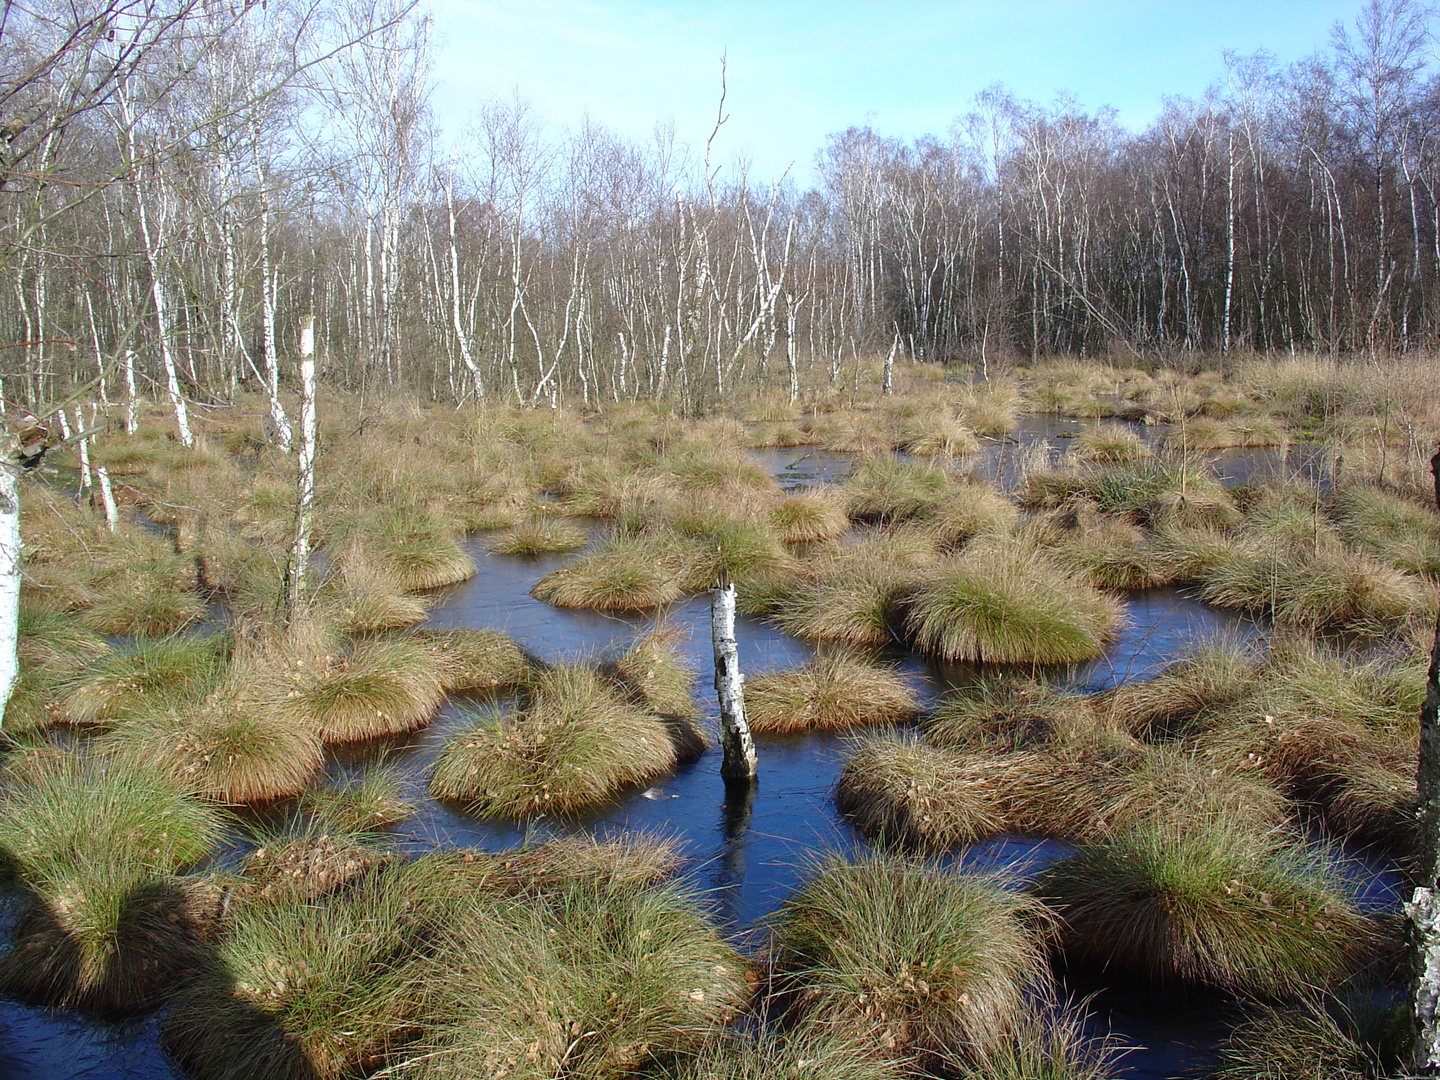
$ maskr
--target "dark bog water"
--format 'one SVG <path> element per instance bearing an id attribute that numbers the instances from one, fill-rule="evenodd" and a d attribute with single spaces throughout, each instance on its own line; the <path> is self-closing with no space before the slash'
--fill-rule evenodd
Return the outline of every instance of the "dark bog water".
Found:
<path id="1" fill-rule="evenodd" d="M 690 860 L 689 878 L 708 894 L 716 916 L 729 931 L 747 939 L 795 886 L 814 852 L 855 850 L 863 843 L 836 813 L 830 797 L 847 751 L 843 737 L 759 738 L 760 777 L 751 799 L 727 799 L 716 750 L 582 821 L 539 821 L 528 827 L 485 823 L 427 797 L 426 777 L 436 755 L 456 729 L 470 722 L 467 709 L 494 708 L 493 702 L 450 703 L 430 727 L 404 739 L 350 749 L 331 761 L 332 773 L 354 772 L 382 759 L 398 770 L 418 813 L 392 830 L 397 843 L 412 852 L 445 845 L 500 850 L 556 832 L 579 828 L 602 834 L 642 829 L 679 840 Z M 493 555 L 474 539 L 467 545 L 480 570 L 472 580 L 442 593 L 429 624 L 434 629 L 465 627 L 502 629 L 543 660 L 569 660 L 618 653 L 658 619 L 560 610 L 533 600 L 528 591 L 542 576 L 575 556 L 524 558 Z M 70 1014 L 0 1002 L 0 1079 L 173 1080 L 181 1075 L 159 1049 L 154 1019 L 111 1028 Z M 1106 655 L 1094 663 L 1044 673 L 1089 691 L 1152 675 L 1195 641 L 1226 634 L 1247 638 L 1259 632 L 1251 622 L 1201 605 L 1175 589 L 1156 589 L 1129 596 L 1127 623 Z M 1222 1032 L 1222 1008 L 1217 1004 L 1111 986 L 1093 1004 L 1098 1032 L 1113 1031 L 1117 1044 L 1141 1047 L 1123 1058 L 1120 1075 L 1159 1080 L 1200 1062 Z M 952 861 L 974 869 L 1005 872 L 1020 882 L 1068 851 L 1056 842 L 1000 836 L 957 853 Z M 716 727 L 707 596 L 673 604 L 657 621 L 678 633 L 683 652 L 702 676 L 698 694 L 709 728 Z M 802 664 L 813 655 L 813 646 L 743 617 L 736 626 L 742 663 L 749 676 Z M 1040 417 L 1026 423 L 1014 440 L 984 450 L 980 471 L 1005 483 L 1028 447 L 1040 442 L 1059 454 L 1063 432 L 1079 430 L 1085 422 Z M 761 451 L 756 454 L 789 488 L 838 479 L 850 467 L 852 456 L 804 449 Z M 974 666 L 940 664 L 895 651 L 892 658 L 928 703 L 977 677 Z M 1399 877 L 1386 866 L 1357 857 L 1348 864 L 1369 910 L 1395 910 Z"/>

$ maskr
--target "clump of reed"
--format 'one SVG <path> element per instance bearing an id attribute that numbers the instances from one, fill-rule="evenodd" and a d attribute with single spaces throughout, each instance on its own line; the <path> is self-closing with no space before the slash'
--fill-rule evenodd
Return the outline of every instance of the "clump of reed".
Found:
<path id="1" fill-rule="evenodd" d="M 948 470 L 937 464 L 906 463 L 891 455 L 877 455 L 861 461 L 844 480 L 841 486 L 847 496 L 849 517 L 858 521 L 892 522 L 905 521 L 930 516 L 953 496 L 958 483 Z"/>
<path id="2" fill-rule="evenodd" d="M 1072 443 L 1070 453 L 1076 461 L 1106 464 L 1137 461 L 1150 456 L 1151 451 L 1137 433 L 1126 426 L 1116 423 L 1087 425 Z"/>
<path id="3" fill-rule="evenodd" d="M 441 631 L 419 630 L 413 637 L 429 649 L 434 660 L 441 687 L 447 693 L 483 693 L 522 685 L 531 677 L 532 667 L 529 658 L 516 642 L 502 631 L 462 628 Z"/>
<path id="4" fill-rule="evenodd" d="M 487 541 L 487 546 L 492 552 L 509 555 L 530 556 L 575 550 L 584 546 L 589 541 L 586 532 L 575 524 L 552 515 L 541 514 L 529 517 Z"/>
<path id="5" fill-rule="evenodd" d="M 1433 506 L 1426 506 L 1375 487 L 1349 484 L 1334 496 L 1334 509 L 1341 537 L 1346 543 L 1388 566 L 1413 574 L 1440 578 L 1440 528 Z"/>
<path id="6" fill-rule="evenodd" d="M 694 1052 L 718 1036 L 748 1000 L 744 961 L 702 916 L 692 898 L 679 886 L 668 884 L 646 889 L 568 887 L 547 895 L 541 901 L 487 909 L 457 921 L 454 950 L 447 950 L 441 993 L 456 1003 L 415 1054 L 396 1068 L 396 1075 L 422 1080 L 501 1075 L 619 1079 L 659 1060 Z"/>
<path id="7" fill-rule="evenodd" d="M 1150 818 L 1043 871 L 1032 888 L 1054 908 L 1061 921 L 1060 946 L 1068 962 L 1112 966 L 1162 982 L 1177 981 L 1260 995 L 1287 994 L 1340 977 L 1374 935 L 1356 908 L 1342 877 L 1322 853 L 1285 831 L 1258 829 L 1240 814 L 1226 813 L 1186 823 Z"/>
<path id="8" fill-rule="evenodd" d="M 407 819 L 415 813 L 415 805 L 403 794 L 403 779 L 397 767 L 382 762 L 355 774 L 347 774 L 324 786 L 308 788 L 300 795 L 299 808 L 323 829 L 337 834 L 354 834 L 377 830 Z"/>
<path id="9" fill-rule="evenodd" d="M 169 705 L 185 707 L 204 697 L 222 678 L 227 665 L 230 643 L 226 637 L 173 636 L 156 639 L 138 639 L 129 649 L 109 654 L 83 671 L 77 671 L 65 685 L 62 706 L 65 717 L 74 723 L 94 724 L 145 713 Z"/>
<path id="10" fill-rule="evenodd" d="M 894 667 L 875 664 L 851 649 L 830 649 L 800 668 L 772 673 L 746 681 L 746 710 L 752 730 L 760 734 L 792 735 L 810 731 L 844 729 L 864 724 L 893 723 L 912 718 L 918 710 L 918 698 Z"/>
<path id="11" fill-rule="evenodd" d="M 1242 701 L 1253 691 L 1262 660 L 1254 650 L 1238 641 L 1224 639 L 1198 645 L 1152 678 L 1122 683 L 1089 699 L 1092 711 L 1146 741 L 1182 737 L 1205 725 L 1206 719 Z"/>
<path id="12" fill-rule="evenodd" d="M 19 774 L 12 772 L 0 796 L 0 852 L 26 898 L 13 949 L 0 961 L 0 985 L 6 993 L 43 1004 L 76 1007 L 108 1015 L 127 1015 L 151 1009 L 182 969 L 195 962 L 207 929 L 189 891 L 172 876 L 208 855 L 220 839 L 222 823 L 217 814 L 163 774 L 140 763 L 120 763 L 59 753 L 34 757 Z"/>
<path id="13" fill-rule="evenodd" d="M 868 735 L 855 742 L 841 772 L 835 794 L 836 806 L 864 835 L 911 850 L 936 853 L 1005 832 L 1008 823 L 1000 785 L 1007 763 L 990 758 L 964 755 L 933 746 L 909 732 L 897 731 Z"/>
<path id="14" fill-rule="evenodd" d="M 597 671 L 584 666 L 568 665 L 550 668 L 537 677 L 521 709 L 476 717 L 473 727 L 455 736 L 442 752 L 430 781 L 430 791 L 436 797 L 464 803 L 469 811 L 483 818 L 514 819 L 573 814 L 610 800 L 627 787 L 645 783 L 676 765 L 677 743 L 663 719 L 626 702 Z"/>
<path id="15" fill-rule="evenodd" d="M 409 638 L 378 639 L 349 644 L 328 637 L 325 629 L 312 626 L 265 645 L 255 665 L 255 694 L 269 710 L 297 727 L 315 732 L 326 744 L 359 741 L 412 731 L 429 723 L 443 700 L 443 681 L 433 653 L 424 642 Z"/>
<path id="16" fill-rule="evenodd" d="M 608 611 L 646 611 L 668 604 L 682 594 L 681 579 L 690 569 L 691 554 L 683 546 L 653 535 L 632 535 L 614 534 L 595 550 L 570 565 L 551 572 L 541 579 L 530 592 L 535 598 L 561 607 Z"/>
<path id="17" fill-rule="evenodd" d="M 968 549 L 929 572 L 908 599 L 905 620 L 906 634 L 918 649 L 945 659 L 996 663 L 1079 663 L 1100 655 L 1123 615 L 1119 601 L 1062 573 L 1053 565 L 1016 545 L 988 545 Z"/>
<path id="18" fill-rule="evenodd" d="M 1219 1045 L 1219 1065 L 1212 1075 L 1218 1080 L 1288 1080 L 1304 1076 L 1324 1077 L 1328 1080 L 1378 1080 L 1405 1072 L 1395 1031 L 1383 1024 L 1366 1023 L 1367 1016 L 1350 1012 L 1338 1003 L 1328 1008 L 1324 1000 L 1306 999 L 1295 1005 L 1260 1005 Z"/>
<path id="19" fill-rule="evenodd" d="M 298 795 L 319 772 L 323 761 L 323 744 L 314 729 L 255 697 L 239 679 L 232 677 L 201 701 L 183 709 L 163 708 L 120 721 L 100 744 L 122 762 L 148 762 L 197 795 L 227 804 L 258 803 Z"/>
<path id="20" fill-rule="evenodd" d="M 837 539 L 849 530 L 850 524 L 843 502 L 828 486 L 792 494 L 780 500 L 770 514 L 770 524 L 784 542 L 792 545 L 816 543 Z"/>
<path id="21" fill-rule="evenodd" d="M 1026 991 L 1044 983 L 1046 972 L 1039 932 L 1045 916 L 1039 904 L 993 877 L 960 873 L 894 854 L 872 854 L 852 863 L 836 857 L 823 859 L 774 917 L 776 987 L 792 997 L 793 1007 L 806 1023 L 866 1038 L 881 1052 L 984 1055 L 998 1050 L 1024 1013 Z"/>
<path id="22" fill-rule="evenodd" d="M 176 991 L 162 1023 L 161 1042 L 190 1075 L 202 1080 L 334 1080 L 376 1068 L 417 1032 L 428 1017 L 426 1005 L 433 1000 L 425 944 L 428 920 L 406 888 L 405 866 L 373 873 L 354 887 L 315 898 L 282 897 L 232 904 L 226 934 L 215 944 L 212 955 Z"/>

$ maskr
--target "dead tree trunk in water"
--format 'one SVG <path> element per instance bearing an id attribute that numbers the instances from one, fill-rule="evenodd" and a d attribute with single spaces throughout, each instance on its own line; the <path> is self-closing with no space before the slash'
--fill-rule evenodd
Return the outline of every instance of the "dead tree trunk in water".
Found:
<path id="1" fill-rule="evenodd" d="M 1420 1076 L 1440 1076 L 1440 616 L 1437 617 L 1424 701 L 1420 714 L 1419 755 L 1417 777 L 1421 854 L 1417 877 L 1418 885 L 1404 911 L 1410 923 L 1412 974 L 1412 1003 L 1414 1027 L 1414 1072 Z M 1437 510 L 1440 513 L 1440 448 L 1431 459 Z"/>
<path id="2" fill-rule="evenodd" d="M 736 587 L 723 572 L 717 585 L 711 589 L 712 605 L 712 638 L 716 672 L 715 685 L 719 699 L 723 756 L 721 775 L 727 781 L 754 781 L 757 773 L 757 757 L 745 713 L 743 691 L 744 677 L 740 670 L 734 629 L 736 606 Z"/>

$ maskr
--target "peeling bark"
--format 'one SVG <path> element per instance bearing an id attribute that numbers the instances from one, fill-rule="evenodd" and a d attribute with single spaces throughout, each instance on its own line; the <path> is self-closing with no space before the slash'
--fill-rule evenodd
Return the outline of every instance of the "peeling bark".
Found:
<path id="1" fill-rule="evenodd" d="M 745 713 L 744 696 L 744 677 L 740 669 L 734 628 L 736 608 L 736 593 L 734 584 L 723 578 L 711 591 L 712 605 L 712 638 L 716 672 L 715 685 L 719 699 L 723 756 L 721 775 L 727 780 L 754 780 L 757 772 L 757 757 Z"/>

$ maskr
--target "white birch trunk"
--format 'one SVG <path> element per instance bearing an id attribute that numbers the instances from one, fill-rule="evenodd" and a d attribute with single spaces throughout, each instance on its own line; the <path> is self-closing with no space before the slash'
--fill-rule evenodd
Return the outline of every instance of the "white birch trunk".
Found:
<path id="1" fill-rule="evenodd" d="M 133 350 L 126 348 L 123 352 L 123 369 L 126 393 L 126 400 L 124 416 L 124 433 L 134 435 L 136 428 L 136 391 L 134 355 Z"/>
<path id="2" fill-rule="evenodd" d="M 118 517 L 118 513 L 107 469 L 102 465 L 97 465 L 95 471 L 102 502 L 103 515 L 109 530 L 113 532 L 116 528 Z"/>
<path id="3" fill-rule="evenodd" d="M 1413 1070 L 1417 1076 L 1440 1076 L 1440 617 L 1437 618 L 1424 699 L 1419 716 L 1419 748 L 1417 770 L 1417 791 L 1419 798 L 1420 856 L 1416 874 L 1418 885 L 1404 911 L 1410 931 L 1414 1049 Z M 1434 485 L 1436 508 L 1440 512 L 1440 451 L 1436 452 L 1430 462 Z"/>
<path id="4" fill-rule="evenodd" d="M 3 728 L 3 716 L 18 675 L 18 629 L 21 582 L 21 543 L 18 492 L 18 466 L 13 463 L 15 446 L 12 440 L 5 456 L 6 460 L 0 462 L 0 728 Z"/>
<path id="5" fill-rule="evenodd" d="M 895 338 L 885 360 L 884 365 L 882 387 L 882 393 L 887 396 L 892 395 L 893 381 L 893 367 L 894 359 L 900 343 L 898 328 Z"/>
<path id="6" fill-rule="evenodd" d="M 712 639 L 715 664 L 715 685 L 719 699 L 723 756 L 721 775 L 727 780 L 754 780 L 757 773 L 757 756 L 746 717 L 744 702 L 744 677 L 739 666 L 738 649 L 735 637 L 736 592 L 733 583 L 722 577 L 721 583 L 711 589 L 712 609 Z"/>
<path id="7" fill-rule="evenodd" d="M 75 431 L 82 434 L 78 441 L 77 450 L 80 468 L 80 491 L 82 495 L 92 487 L 92 479 L 88 446 L 91 439 L 84 434 L 86 427 L 82 410 L 78 406 L 75 411 L 74 424 Z"/>
<path id="8" fill-rule="evenodd" d="M 314 317 L 309 315 L 302 327 L 300 345 L 301 414 L 300 419 L 300 438 L 297 456 L 298 480 L 295 532 L 291 550 L 290 571 L 287 587 L 287 604 L 292 615 L 298 611 L 303 599 L 310 544 L 311 519 L 315 488 L 314 466 L 315 462 L 317 425 L 316 410 L 316 381 L 314 351 Z"/>

